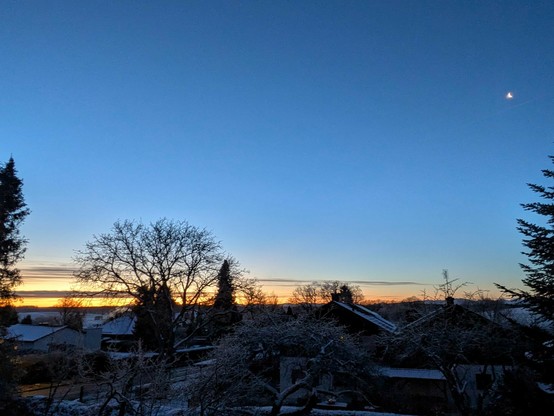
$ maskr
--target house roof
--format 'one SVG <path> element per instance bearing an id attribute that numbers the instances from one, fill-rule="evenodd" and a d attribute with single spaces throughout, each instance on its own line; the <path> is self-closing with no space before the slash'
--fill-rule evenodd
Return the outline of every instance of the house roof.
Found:
<path id="1" fill-rule="evenodd" d="M 509 320 L 512 320 L 522 325 L 530 327 L 535 326 L 554 334 L 554 321 L 549 320 L 525 307 L 520 306 L 520 307 L 507 308 L 501 312 L 502 316 Z"/>
<path id="2" fill-rule="evenodd" d="M 355 304 L 351 304 L 337 301 L 332 301 L 332 304 L 345 309 L 352 312 L 358 316 L 371 323 L 388 332 L 392 332 L 396 331 L 397 327 L 395 324 L 387 320 L 377 313 L 363 306 Z"/>
<path id="3" fill-rule="evenodd" d="M 477 313 L 461 305 L 457 304 L 452 301 L 452 302 L 445 305 L 435 310 L 404 326 L 404 330 L 411 327 L 416 327 L 422 324 L 432 321 L 437 318 L 446 315 L 451 315 L 453 314 L 458 315 L 463 314 L 467 317 L 471 316 L 474 319 L 481 321 L 488 321 L 493 324 L 496 324 L 490 317 Z"/>
<path id="4" fill-rule="evenodd" d="M 444 376 L 439 370 L 433 369 L 424 369 L 402 368 L 380 367 L 379 370 L 384 376 L 393 378 L 414 379 L 442 380 L 446 379 Z"/>
<path id="5" fill-rule="evenodd" d="M 136 318 L 135 316 L 125 315 L 114 319 L 107 322 L 102 325 L 102 333 L 106 335 L 131 335 L 134 329 Z"/>
<path id="6" fill-rule="evenodd" d="M 67 327 L 68 326 L 63 326 L 53 327 L 37 325 L 16 324 L 9 327 L 7 331 L 7 338 L 15 338 L 19 341 L 28 342 L 33 342 L 52 334 L 53 334 Z"/>

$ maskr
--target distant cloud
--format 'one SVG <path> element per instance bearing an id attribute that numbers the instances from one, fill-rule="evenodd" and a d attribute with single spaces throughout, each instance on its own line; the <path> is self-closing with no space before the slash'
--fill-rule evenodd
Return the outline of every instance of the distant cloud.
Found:
<path id="1" fill-rule="evenodd" d="M 349 281 L 349 283 L 357 284 L 362 285 L 369 285 L 388 286 L 409 285 L 417 285 L 424 286 L 429 285 L 426 283 L 410 281 Z"/>
<path id="2" fill-rule="evenodd" d="M 362 286 L 402 286 L 411 285 L 426 286 L 430 284 L 420 282 L 408 281 L 382 281 L 360 280 L 350 281 L 352 280 L 344 280 L 344 283 L 349 283 Z M 286 278 L 268 278 L 266 279 L 259 279 L 260 283 L 278 284 L 282 284 L 283 286 L 292 285 L 299 285 L 312 283 L 317 281 L 311 280 L 292 279 Z M 316 280 L 320 282 L 329 281 L 334 281 L 334 279 L 327 280 Z"/>
<path id="3" fill-rule="evenodd" d="M 74 267 L 62 265 L 47 265 L 31 266 L 27 265 L 20 268 L 22 278 L 24 284 L 39 284 L 52 283 L 53 286 L 57 286 L 62 285 L 66 286 L 75 279 L 73 274 L 77 269 Z"/>
<path id="4" fill-rule="evenodd" d="M 45 290 L 37 290 L 33 291 L 16 291 L 17 295 L 23 298 L 62 298 L 71 295 L 72 293 L 71 291 L 67 291 Z"/>
<path id="5" fill-rule="evenodd" d="M 41 264 L 39 265 L 27 265 L 21 268 L 21 273 L 25 283 L 42 283 L 43 288 L 45 283 L 51 282 L 53 286 L 58 286 L 65 282 L 64 288 L 68 286 L 73 277 L 74 272 L 78 270 L 74 265 L 66 264 Z M 412 281 L 369 280 L 341 280 L 339 281 L 356 285 L 363 287 L 378 287 L 421 286 L 429 286 L 432 284 Z M 288 278 L 259 278 L 258 281 L 263 285 L 285 288 L 290 288 L 317 282 L 333 281 L 339 279 L 329 279 L 311 280 Z M 70 290 L 21 290 L 16 293 L 23 298 L 61 298 L 76 293 Z M 45 287 L 53 287 L 49 285 Z"/>
<path id="6" fill-rule="evenodd" d="M 93 293 L 89 292 L 83 292 L 68 290 L 21 290 L 16 292 L 17 295 L 23 298 L 59 298 L 68 297 L 89 298 L 93 297 Z M 110 296 L 110 298 L 118 297 L 121 298 L 126 298 L 125 294 L 122 294 L 118 296 Z M 102 298 L 102 296 L 97 296 L 98 298 Z"/>
<path id="7" fill-rule="evenodd" d="M 291 279 L 283 278 L 268 278 L 266 279 L 257 279 L 261 282 L 276 283 L 296 283 L 298 284 L 311 283 L 314 281 L 308 280 Z"/>
<path id="8" fill-rule="evenodd" d="M 75 267 L 67 266 L 30 266 L 26 267 L 23 267 L 20 269 L 22 274 L 26 276 L 40 276 L 44 275 L 51 276 L 63 276 L 65 277 L 72 276 L 77 269 Z"/>

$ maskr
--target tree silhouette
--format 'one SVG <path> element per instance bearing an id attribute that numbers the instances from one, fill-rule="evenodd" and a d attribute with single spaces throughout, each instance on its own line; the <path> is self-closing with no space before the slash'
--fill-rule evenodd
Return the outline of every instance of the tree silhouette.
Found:
<path id="1" fill-rule="evenodd" d="M 217 282 L 217 268 L 223 257 L 220 243 L 216 241 L 210 232 L 190 225 L 185 221 L 173 221 L 163 218 L 148 225 L 131 221 L 115 222 L 111 233 L 95 236 L 75 258 L 80 267 L 75 275 L 82 288 L 100 296 L 112 296 L 116 298 L 131 298 L 135 305 L 146 307 L 143 311 L 152 321 L 157 344 L 163 353 L 173 353 L 175 332 L 179 327 L 196 325 L 195 321 L 187 318 L 199 316 L 199 310 L 211 289 Z"/>
<path id="2" fill-rule="evenodd" d="M 0 413 L 5 412 L 12 404 L 12 398 L 17 395 L 14 350 L 13 342 L 8 339 L 2 339 L 6 334 L 6 326 L 17 322 L 17 314 L 11 303 L 16 296 L 14 289 L 21 281 L 20 271 L 15 266 L 23 257 L 26 249 L 25 247 L 27 240 L 21 236 L 19 228 L 30 211 L 26 207 L 22 190 L 22 181 L 17 175 L 14 161 L 12 156 L 5 165 L 0 167 Z"/>
<path id="3" fill-rule="evenodd" d="M 143 287 L 139 288 L 139 295 L 133 309 L 136 316 L 136 320 L 133 333 L 137 338 L 141 340 L 142 347 L 147 350 L 156 350 L 163 351 L 167 345 L 173 345 L 174 339 L 174 333 L 172 329 L 173 320 L 172 311 L 175 306 L 173 303 L 169 290 L 165 284 L 159 288 L 151 287 Z"/>
<path id="4" fill-rule="evenodd" d="M 353 303 L 353 294 L 349 286 L 345 284 L 340 287 L 339 298 L 340 301 L 345 303 L 349 303 L 349 304 Z"/>
<path id="5" fill-rule="evenodd" d="M 218 289 L 215 297 L 214 302 L 211 320 L 211 334 L 213 338 L 220 338 L 232 325 L 241 320 L 241 316 L 237 309 L 235 301 L 235 285 L 233 276 L 231 270 L 231 264 L 229 260 L 225 259 L 222 264 L 217 276 L 217 285 Z"/>
<path id="6" fill-rule="evenodd" d="M 27 240 L 20 235 L 20 227 L 26 216 L 31 212 L 26 207 L 22 190 L 22 180 L 18 178 L 13 158 L 11 156 L 9 160 L 3 167 L 0 167 L 0 302 L 5 302 L 16 297 L 14 289 L 21 281 L 20 271 L 14 265 L 23 258 L 25 253 Z"/>
<path id="7" fill-rule="evenodd" d="M 512 298 L 520 301 L 544 320 L 550 322 L 554 322 L 554 187 L 528 183 L 528 187 L 539 195 L 542 201 L 521 204 L 524 210 L 532 212 L 542 217 L 542 224 L 536 224 L 524 219 L 517 219 L 517 230 L 524 236 L 523 244 L 528 250 L 521 253 L 527 256 L 529 264 L 519 264 L 526 276 L 521 281 L 529 290 L 511 289 L 496 283 L 497 287 Z M 551 335 L 547 335 L 541 340 L 542 348 L 533 355 L 541 358 L 534 359 L 536 368 L 543 374 L 543 381 L 554 384 L 554 354 L 552 346 L 553 342 Z M 541 171 L 545 178 L 550 180 L 554 179 L 554 170 L 545 169 Z M 549 156 L 550 160 L 554 163 L 554 156 Z"/>
<path id="8" fill-rule="evenodd" d="M 526 276 L 522 281 L 529 290 L 510 289 L 496 283 L 496 286 L 511 297 L 522 301 L 533 311 L 550 321 L 554 320 L 554 187 L 534 184 L 528 184 L 530 189 L 540 195 L 543 201 L 521 204 L 524 209 L 539 215 L 543 217 L 544 221 L 543 225 L 535 224 L 523 219 L 517 219 L 518 231 L 524 235 L 523 244 L 528 250 L 521 253 L 527 256 L 530 264 L 519 264 Z M 546 179 L 554 179 L 554 171 L 546 169 L 541 172 Z M 554 156 L 550 156 L 550 160 L 554 162 Z"/>
<path id="9" fill-rule="evenodd" d="M 214 307 L 217 309 L 229 310 L 233 306 L 234 302 L 234 291 L 232 278 L 230 272 L 230 268 L 229 261 L 225 259 L 219 271 L 217 278 L 217 283 L 218 289 L 216 297 L 214 303 Z"/>

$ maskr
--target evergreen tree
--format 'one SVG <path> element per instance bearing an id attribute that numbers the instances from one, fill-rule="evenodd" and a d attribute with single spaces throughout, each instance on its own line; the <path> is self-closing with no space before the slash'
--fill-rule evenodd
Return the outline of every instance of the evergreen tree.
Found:
<path id="1" fill-rule="evenodd" d="M 14 289 L 21 281 L 20 271 L 14 265 L 23 258 L 26 248 L 27 240 L 21 236 L 19 228 L 30 211 L 26 207 L 22 190 L 22 181 L 17 175 L 13 158 L 10 158 L 8 162 L 2 167 L 0 167 L 0 302 L 6 302 L 15 297 Z"/>
<path id="2" fill-rule="evenodd" d="M 9 301 L 5 301 L 8 303 L 0 307 L 0 327 L 7 327 L 18 323 L 18 314 L 16 309 Z"/>
<path id="3" fill-rule="evenodd" d="M 517 300 L 521 301 L 532 311 L 536 313 L 545 321 L 554 322 L 554 186 L 546 186 L 534 184 L 528 184 L 530 189 L 540 195 L 542 201 L 521 204 L 524 209 L 543 217 L 542 224 L 535 224 L 523 219 L 517 219 L 518 231 L 524 235 L 523 244 L 528 250 L 521 253 L 527 256 L 529 264 L 519 264 L 526 276 L 522 281 L 529 290 L 510 289 L 498 284 L 495 285 L 505 293 Z M 537 338 L 540 346 L 537 350 L 528 355 L 530 359 L 530 365 L 536 369 L 540 374 L 541 381 L 554 385 L 554 341 L 549 333 Z M 554 179 L 554 170 L 545 169 L 541 172 L 546 179 Z M 554 156 L 549 157 L 554 163 Z"/>
<path id="4" fill-rule="evenodd" d="M 544 217 L 543 225 L 534 224 L 523 219 L 517 219 L 518 231 L 524 235 L 523 244 L 529 250 L 521 253 L 528 257 L 529 264 L 519 264 L 526 276 L 521 282 L 530 290 L 509 289 L 499 284 L 495 285 L 504 292 L 514 298 L 524 302 L 529 308 L 547 320 L 554 321 L 554 186 L 547 187 L 535 184 L 528 184 L 529 188 L 540 195 L 543 201 L 521 204 L 524 209 Z M 546 169 L 541 171 L 546 179 L 554 179 L 554 171 Z M 554 156 L 550 156 L 550 160 L 554 162 Z"/>
<path id="5" fill-rule="evenodd" d="M 345 284 L 346 285 L 341 286 L 340 288 L 339 297 L 340 301 L 345 303 L 352 304 L 353 302 L 353 294 L 349 286 Z"/>
<path id="6" fill-rule="evenodd" d="M 137 303 L 133 308 L 136 318 L 133 333 L 136 338 L 141 340 L 142 346 L 145 350 L 155 350 L 159 344 L 156 342 L 155 327 L 155 321 L 152 315 L 154 308 L 154 299 L 155 295 L 154 291 L 144 285 L 138 289 L 138 296 Z"/>
<path id="7" fill-rule="evenodd" d="M 211 334 L 213 338 L 220 338 L 232 325 L 241 320 L 240 314 L 237 310 L 234 294 L 235 290 L 230 262 L 226 259 L 223 263 L 217 275 L 217 282 L 218 290 L 214 301 L 211 328 Z"/>
<path id="8" fill-rule="evenodd" d="M 13 405 L 14 398 L 17 397 L 17 376 L 16 363 L 14 351 L 14 341 L 10 339 L 3 339 L 0 343 L 0 414 L 6 414 L 8 408 Z M 0 337 L 4 337 L 7 332 L 6 328 L 0 327 Z"/>
<path id="9" fill-rule="evenodd" d="M 231 309 L 234 303 L 234 291 L 232 278 L 230 272 L 230 266 L 228 260 L 224 260 L 224 261 L 219 271 L 217 278 L 218 291 L 214 303 L 214 308 L 219 309 L 227 310 Z"/>
<path id="10" fill-rule="evenodd" d="M 158 289 L 156 293 L 155 299 L 156 327 L 156 333 L 159 345 L 158 347 L 160 351 L 166 351 L 173 348 L 175 341 L 175 334 L 172 329 L 173 325 L 174 317 L 173 311 L 176 307 L 175 303 L 172 297 L 171 291 L 167 285 L 164 282 Z"/>
<path id="11" fill-rule="evenodd" d="M 6 327 L 17 322 L 17 313 L 11 302 L 16 296 L 14 289 L 21 281 L 20 271 L 15 267 L 16 263 L 24 257 L 26 241 L 20 234 L 19 227 L 30 212 L 26 207 L 22 191 L 22 181 L 18 178 L 13 158 L 8 161 L 5 165 L 0 167 L 0 413 L 3 414 L 13 407 L 13 400 L 17 395 L 17 373 L 13 342 L 3 338 L 7 332 Z"/>
<path id="12" fill-rule="evenodd" d="M 174 342 L 174 335 L 172 329 L 172 313 L 173 303 L 169 289 L 166 285 L 162 285 L 159 289 L 144 286 L 139 289 L 139 296 L 138 303 L 134 306 L 133 310 L 136 316 L 136 320 L 134 330 L 135 337 L 141 340 L 142 347 L 147 350 L 165 351 L 166 352 L 172 349 Z"/>

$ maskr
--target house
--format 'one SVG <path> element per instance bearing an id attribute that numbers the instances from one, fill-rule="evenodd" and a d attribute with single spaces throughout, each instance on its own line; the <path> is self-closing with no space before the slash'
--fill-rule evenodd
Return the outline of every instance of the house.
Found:
<path id="1" fill-rule="evenodd" d="M 336 299 L 330 302 L 320 306 L 314 311 L 315 317 L 321 320 L 331 320 L 343 327 L 346 331 L 360 336 L 365 351 L 372 352 L 375 346 L 375 336 L 384 332 L 391 333 L 396 330 L 397 326 L 380 315 L 364 306 Z M 352 381 L 349 374 L 334 365 L 319 377 L 316 389 L 320 392 L 326 392 L 337 400 L 332 403 L 317 403 L 318 408 L 338 409 L 342 406 L 346 409 L 363 409 L 369 403 L 348 384 Z M 310 360 L 305 356 L 281 354 L 279 365 L 279 387 L 281 392 L 288 389 L 304 376 Z M 287 398 L 287 404 L 294 404 L 296 400 L 305 401 L 306 389 L 300 389 Z M 295 316 L 288 311 L 287 315 Z"/>
<path id="2" fill-rule="evenodd" d="M 107 321 L 101 326 L 102 338 L 102 349 L 121 351 L 127 351 L 133 348 L 135 344 L 134 330 L 136 321 L 136 316 L 133 314 L 125 314 Z"/>
<path id="3" fill-rule="evenodd" d="M 402 411 L 418 412 L 430 403 L 435 403 L 437 411 L 454 411 L 456 405 L 463 403 L 471 409 L 478 409 L 494 384 L 500 380 L 505 370 L 513 364 L 513 359 L 524 354 L 526 347 L 526 341 L 523 335 L 459 304 L 452 298 L 447 298 L 444 305 L 414 321 L 397 329 L 387 342 L 382 363 L 384 367 L 383 375 L 386 379 L 387 389 L 394 401 L 394 394 L 398 397 L 411 397 L 410 402 L 413 407 Z"/>
<path id="4" fill-rule="evenodd" d="M 446 376 L 437 369 L 380 367 L 380 372 L 383 377 L 383 389 L 387 391 L 387 400 L 403 404 L 399 411 L 417 413 L 428 412 L 431 405 L 433 410 L 438 414 L 442 412 L 452 412 L 456 411 L 455 403 L 448 385 Z M 508 367 L 499 365 L 469 365 L 457 365 L 453 370 L 456 376 L 460 380 L 470 408 L 477 409 L 487 395 L 489 389 L 501 376 Z"/>
<path id="5" fill-rule="evenodd" d="M 402 327 L 397 329 L 397 333 L 419 337 L 421 333 L 425 334 L 421 339 L 425 344 L 432 341 L 437 345 L 450 346 L 449 350 L 456 349 L 458 357 L 462 351 L 466 363 L 493 365 L 491 364 L 511 365 L 515 357 L 522 358 L 529 345 L 530 341 L 521 330 L 511 325 L 506 321 L 502 322 L 480 313 L 475 312 L 449 297 L 441 307 Z M 413 365 L 417 366 L 422 364 L 422 357 L 416 355 L 404 357 L 406 361 Z"/>
<path id="6" fill-rule="evenodd" d="M 50 326 L 34 325 L 16 324 L 8 327 L 6 337 L 15 341 L 18 350 L 23 351 L 33 351 L 48 352 L 56 349 L 75 348 L 83 348 L 89 350 L 96 350 L 100 348 L 100 335 L 98 330 L 92 329 L 81 332 L 70 328 L 66 326 Z"/>
<path id="7" fill-rule="evenodd" d="M 334 300 L 320 307 L 316 312 L 320 318 L 331 319 L 335 320 L 338 324 L 344 326 L 349 332 L 359 334 L 370 349 L 374 349 L 375 347 L 373 339 L 375 335 L 382 333 L 392 333 L 397 330 L 397 326 L 377 313 L 361 305 Z"/>

